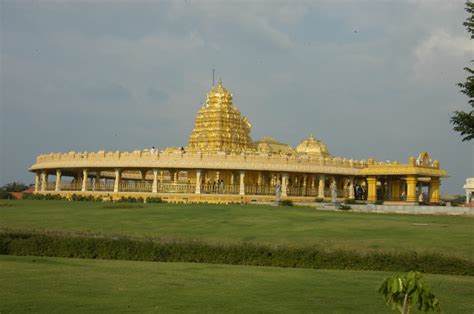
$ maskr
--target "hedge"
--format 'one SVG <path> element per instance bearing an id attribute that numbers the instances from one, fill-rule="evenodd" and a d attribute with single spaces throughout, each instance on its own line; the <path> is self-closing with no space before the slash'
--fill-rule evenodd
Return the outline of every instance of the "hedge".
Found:
<path id="1" fill-rule="evenodd" d="M 159 239 L 145 238 L 116 237 L 99 235 L 34 232 L 0 231 L 0 254 L 26 256 L 24 255 L 101 259 L 112 259 L 142 261 L 181 262 L 263 266 L 301 268 L 388 271 L 407 271 L 414 270 L 426 273 L 461 275 L 474 275 L 474 262 L 456 257 L 448 256 L 436 253 L 398 252 L 384 252 L 376 251 L 362 253 L 350 250 L 327 250 L 319 246 L 305 247 L 289 247 L 281 246 L 273 247 L 266 245 L 248 243 L 222 244 L 212 244 L 195 241 L 164 241 Z"/>

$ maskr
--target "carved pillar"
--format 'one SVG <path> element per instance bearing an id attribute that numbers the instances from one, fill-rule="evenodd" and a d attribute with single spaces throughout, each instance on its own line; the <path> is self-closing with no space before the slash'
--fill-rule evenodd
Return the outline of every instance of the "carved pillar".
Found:
<path id="1" fill-rule="evenodd" d="M 368 177 L 367 178 L 368 190 L 367 201 L 371 202 L 375 202 L 377 199 L 377 180 L 376 176 L 370 176 Z"/>
<path id="2" fill-rule="evenodd" d="M 440 188 L 440 179 L 437 177 L 432 177 L 430 181 L 430 203 L 439 203 L 440 199 L 439 200 Z"/>
<path id="3" fill-rule="evenodd" d="M 196 181 L 195 190 L 195 194 L 201 194 L 201 171 L 202 170 L 198 169 L 196 171 Z"/>
<path id="4" fill-rule="evenodd" d="M 349 199 L 355 199 L 354 188 L 354 177 L 349 177 Z"/>
<path id="5" fill-rule="evenodd" d="M 305 175 L 303 177 L 303 187 L 302 196 L 306 196 L 307 194 L 307 181 L 308 177 L 309 176 Z"/>
<path id="6" fill-rule="evenodd" d="M 415 202 L 417 201 L 416 188 L 417 179 L 416 176 L 412 175 L 408 175 L 406 179 L 407 189 L 407 194 L 406 201 L 409 202 Z"/>
<path id="7" fill-rule="evenodd" d="M 282 188 L 282 192 L 281 196 L 283 197 L 287 197 L 287 192 L 288 180 L 289 176 L 288 173 L 283 173 L 282 176 L 282 184 L 281 182 Z"/>
<path id="8" fill-rule="evenodd" d="M 145 181 L 146 179 L 146 175 L 147 171 L 146 170 L 142 170 L 140 171 L 141 177 L 141 181 Z"/>
<path id="9" fill-rule="evenodd" d="M 120 183 L 121 179 L 121 169 L 115 169 L 115 175 L 114 188 L 114 192 L 117 193 L 119 192 Z"/>
<path id="10" fill-rule="evenodd" d="M 424 201 L 423 196 L 423 183 L 421 182 L 416 182 L 418 183 L 417 186 L 418 186 L 417 189 L 418 200 L 419 202 L 423 202 Z"/>
<path id="11" fill-rule="evenodd" d="M 239 194 L 241 195 L 245 195 L 245 171 L 240 171 L 240 183 Z"/>
<path id="12" fill-rule="evenodd" d="M 318 195 L 319 198 L 324 198 L 325 186 L 325 176 L 323 175 L 319 175 Z"/>
<path id="13" fill-rule="evenodd" d="M 400 199 L 400 190 L 401 184 L 400 180 L 396 179 L 398 180 L 393 180 L 391 186 L 391 196 L 393 201 L 399 201 Z"/>
<path id="14" fill-rule="evenodd" d="M 232 185 L 234 185 L 235 184 L 234 173 L 235 172 L 231 172 L 230 183 Z"/>
<path id="15" fill-rule="evenodd" d="M 41 184 L 40 178 L 40 174 L 41 173 L 37 172 L 35 174 L 35 192 L 38 192 L 41 188 L 40 184 Z"/>
<path id="16" fill-rule="evenodd" d="M 176 184 L 177 184 L 179 179 L 178 175 L 179 171 L 174 171 L 173 174 L 173 183 Z"/>
<path id="17" fill-rule="evenodd" d="M 153 169 L 153 178 L 152 189 L 152 193 L 157 193 L 158 191 L 158 169 Z"/>
<path id="18" fill-rule="evenodd" d="M 87 185 L 88 175 L 88 171 L 87 169 L 83 169 L 83 174 L 82 187 L 81 191 L 83 192 L 87 191 Z"/>
<path id="19" fill-rule="evenodd" d="M 95 181 L 94 190 L 100 190 L 101 176 L 101 172 L 102 171 L 98 170 L 97 169 L 95 177 Z"/>
<path id="20" fill-rule="evenodd" d="M 41 173 L 41 190 L 42 192 L 46 191 L 48 182 L 48 176 L 47 172 L 43 170 Z"/>
<path id="21" fill-rule="evenodd" d="M 55 187 L 55 191 L 58 192 L 61 190 L 61 180 L 62 174 L 60 169 L 57 169 L 56 172 L 56 178 Z"/>

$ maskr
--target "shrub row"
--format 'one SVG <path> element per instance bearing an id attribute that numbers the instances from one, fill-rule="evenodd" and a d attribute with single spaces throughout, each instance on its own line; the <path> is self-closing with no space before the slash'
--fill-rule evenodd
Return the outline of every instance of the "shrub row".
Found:
<path id="1" fill-rule="evenodd" d="M 280 246 L 276 247 L 249 243 L 241 243 L 221 245 L 192 241 L 161 241 L 157 239 L 143 239 L 90 235 L 61 234 L 0 231 L 0 254 L 88 258 L 170 262 L 189 262 L 223 264 L 307 268 L 365 270 L 388 271 L 406 271 L 413 270 L 430 273 L 461 275 L 474 275 L 474 262 L 468 260 L 432 253 L 401 252 L 397 253 L 383 252 L 368 252 L 364 253 L 348 250 L 337 250 L 329 251 L 317 246 L 301 248 L 285 247 Z"/>
<path id="2" fill-rule="evenodd" d="M 109 197 L 98 196 L 96 197 L 92 195 L 86 195 L 72 194 L 70 197 L 62 196 L 58 194 L 33 194 L 29 193 L 24 195 L 22 199 L 41 200 L 61 200 L 78 201 L 101 202 L 109 198 Z M 115 202 L 130 203 L 163 203 L 162 199 L 159 197 L 150 197 L 146 198 L 140 197 L 134 197 L 128 196 L 130 197 L 122 197 Z"/>

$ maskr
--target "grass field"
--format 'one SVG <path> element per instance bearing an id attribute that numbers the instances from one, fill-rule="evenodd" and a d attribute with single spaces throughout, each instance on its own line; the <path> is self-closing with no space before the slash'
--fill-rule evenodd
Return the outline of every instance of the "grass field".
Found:
<path id="1" fill-rule="evenodd" d="M 0 256 L 0 281 L 2 285 L 0 292 L 0 313 L 15 312 L 56 312 L 61 313 L 101 311 L 114 312 L 226 312 L 309 313 L 395 313 L 386 305 L 377 290 L 382 280 L 393 273 L 381 272 L 314 270 L 180 263 L 135 262 L 58 258 Z M 472 313 L 474 309 L 474 277 L 427 275 L 427 279 L 440 300 L 444 313 Z"/>
<path id="2" fill-rule="evenodd" d="M 110 204 L 87 202 L 46 201 L 4 201 L 0 202 L 0 229 L 82 232 L 109 234 L 124 234 L 132 236 L 149 236 L 174 239 L 199 240 L 211 243 L 249 242 L 276 245 L 303 246 L 320 245 L 330 248 L 339 248 L 365 251 L 372 250 L 411 250 L 436 252 L 473 260 L 474 218 L 462 216 L 438 216 L 414 215 L 377 214 L 319 211 L 311 208 L 262 206 L 256 205 L 216 205 L 144 204 Z M 140 206 L 129 208 L 122 208 L 113 206 Z"/>

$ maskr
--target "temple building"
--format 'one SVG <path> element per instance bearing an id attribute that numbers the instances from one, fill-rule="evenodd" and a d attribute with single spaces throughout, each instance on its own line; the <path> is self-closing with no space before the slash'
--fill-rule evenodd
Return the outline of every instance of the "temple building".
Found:
<path id="1" fill-rule="evenodd" d="M 194 127 L 186 147 L 169 147 L 157 150 L 147 149 L 130 152 L 82 152 L 52 153 L 39 155 L 29 170 L 36 174 L 35 193 L 58 194 L 69 197 L 73 194 L 88 195 L 110 199 L 133 196 L 146 198 L 159 196 L 166 201 L 223 203 L 234 202 L 254 202 L 273 201 L 277 198 L 290 199 L 296 202 L 310 202 L 326 200 L 360 199 L 370 202 L 383 201 L 387 204 L 398 204 L 439 203 L 440 179 L 447 176 L 446 171 L 440 169 L 440 164 L 424 151 L 416 157 L 408 157 L 408 163 L 374 161 L 373 157 L 366 160 L 355 160 L 331 155 L 325 143 L 311 135 L 294 148 L 271 137 L 264 137 L 257 141 L 251 139 L 251 124 L 233 103 L 232 95 L 220 82 L 208 92 L 206 101 L 198 111 Z"/>

